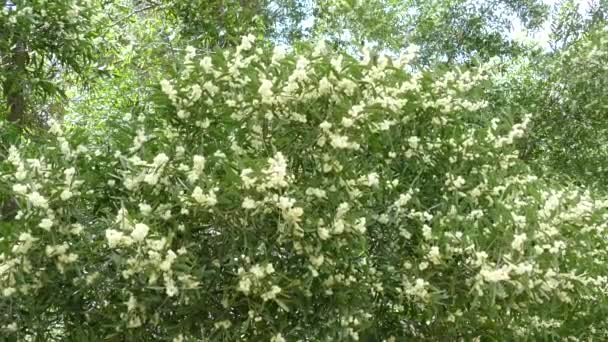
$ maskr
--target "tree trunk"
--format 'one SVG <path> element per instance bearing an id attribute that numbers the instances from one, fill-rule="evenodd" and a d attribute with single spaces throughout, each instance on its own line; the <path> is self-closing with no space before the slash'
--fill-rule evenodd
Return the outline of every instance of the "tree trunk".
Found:
<path id="1" fill-rule="evenodd" d="M 28 54 L 25 46 L 22 42 L 18 42 L 15 47 L 11 52 L 9 70 L 9 78 L 3 83 L 4 96 L 8 106 L 8 120 L 15 123 L 22 124 L 24 123 L 26 105 L 23 78 L 25 76 Z"/>

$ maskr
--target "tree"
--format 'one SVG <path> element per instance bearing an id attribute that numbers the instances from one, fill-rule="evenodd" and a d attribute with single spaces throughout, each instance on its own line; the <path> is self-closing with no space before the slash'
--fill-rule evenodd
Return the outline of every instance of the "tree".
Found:
<path id="1" fill-rule="evenodd" d="M 163 5 L 164 9 L 176 19 L 181 28 L 181 33 L 192 39 L 189 44 L 212 49 L 218 46 L 236 46 L 243 35 L 250 34 L 286 42 L 291 42 L 302 37 L 300 23 L 306 18 L 307 14 L 305 10 L 311 6 L 308 0 L 215 0 L 195 0 L 191 1 L 162 1 L 158 3 Z"/>
<path id="2" fill-rule="evenodd" d="M 513 1 L 503 0 L 481 1 L 458 0 L 406 1 L 375 0 L 373 1 L 319 1 L 315 23 L 316 33 L 322 35 L 330 35 L 333 39 L 376 45 L 381 49 L 385 48 L 394 51 L 402 50 L 412 43 L 420 45 L 422 62 L 429 64 L 444 62 L 456 64 L 479 59 L 486 60 L 495 56 L 510 56 L 520 52 L 522 48 L 510 40 L 507 36 L 513 20 L 519 20 L 524 28 L 531 30 L 539 29 L 548 15 L 548 7 L 541 1 Z"/>
<path id="3" fill-rule="evenodd" d="M 495 105 L 497 111 L 516 111 L 533 114 L 531 128 L 527 137 L 521 144 L 521 156 L 541 174 L 551 174 L 557 177 L 566 177 L 568 182 L 603 187 L 605 171 L 605 151 L 602 147 L 605 128 L 603 117 L 606 105 L 602 100 L 606 85 L 603 81 L 605 56 L 606 22 L 602 17 L 606 6 L 599 2 L 591 6 L 587 15 L 583 16 L 574 2 L 565 0 L 556 10 L 549 42 L 552 49 L 548 51 L 534 48 L 520 58 L 508 60 L 504 71 L 497 75 Z"/>
<path id="4" fill-rule="evenodd" d="M 98 8 L 95 2 L 88 0 L 48 1 L 44 0 L 22 1 L 9 1 L 5 0 L 0 3 L 0 66 L 0 86 L 7 111 L 6 119 L 22 124 L 35 119 L 35 115 L 28 115 L 28 108 L 33 108 L 34 99 L 48 100 L 49 96 L 62 92 L 61 88 L 54 82 L 58 73 L 64 71 L 81 71 L 94 55 L 94 39 L 96 35 L 96 24 L 98 20 L 94 15 Z"/>

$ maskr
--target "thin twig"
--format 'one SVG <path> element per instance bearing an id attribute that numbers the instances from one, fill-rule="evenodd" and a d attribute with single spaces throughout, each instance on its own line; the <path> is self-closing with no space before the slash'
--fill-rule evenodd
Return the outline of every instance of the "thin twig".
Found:
<path id="1" fill-rule="evenodd" d="M 135 10 L 124 17 L 116 21 L 111 27 L 114 27 L 118 25 L 133 16 L 139 13 L 152 9 L 159 7 L 165 7 L 158 3 L 151 3 L 151 4 L 145 7 Z"/>

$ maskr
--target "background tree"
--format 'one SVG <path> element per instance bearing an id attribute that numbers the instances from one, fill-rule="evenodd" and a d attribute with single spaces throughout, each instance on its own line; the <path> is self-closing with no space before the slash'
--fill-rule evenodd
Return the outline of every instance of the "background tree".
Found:
<path id="1" fill-rule="evenodd" d="M 49 1 L 42 0 L 26 1 L 15 0 L 11 1 L 5 0 L 0 3 L 0 82 L 6 116 L 9 121 L 24 124 L 28 121 L 36 120 L 41 111 L 38 105 L 46 102 L 47 112 L 52 106 L 52 96 L 62 93 L 62 87 L 57 82 L 59 74 L 67 71 L 79 73 L 92 61 L 95 53 L 95 39 L 98 35 L 97 28 L 100 17 L 95 15 L 99 10 L 99 4 L 90 0 Z"/>

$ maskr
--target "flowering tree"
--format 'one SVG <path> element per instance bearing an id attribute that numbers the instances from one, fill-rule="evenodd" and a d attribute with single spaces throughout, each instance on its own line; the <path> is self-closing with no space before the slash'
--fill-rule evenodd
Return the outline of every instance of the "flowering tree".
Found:
<path id="1" fill-rule="evenodd" d="M 142 340 L 259 340 L 263 341 L 328 340 L 398 341 L 410 338 L 440 340 L 487 338 L 515 339 L 534 338 L 603 339 L 608 335 L 605 225 L 607 201 L 579 189 L 552 184 L 534 176 L 520 159 L 514 143 L 524 134 L 529 118 L 514 124 L 511 117 L 492 117 L 483 89 L 494 69 L 490 67 L 428 71 L 416 67 L 416 46 L 394 60 L 381 56 L 373 61 L 364 50 L 361 60 L 330 52 L 322 43 L 294 54 L 257 47 L 253 36 L 245 36 L 236 48 L 199 56 L 194 48 L 187 49 L 178 76 L 161 82 L 154 106 L 133 116 L 103 144 L 90 144 L 82 134 L 64 132 L 59 124 L 52 124 L 47 145 L 25 143 L 8 149 L 0 166 L 0 193 L 16 196 L 20 211 L 2 226 L 5 232 L 0 245 L 0 330 L 10 338 Z"/>

